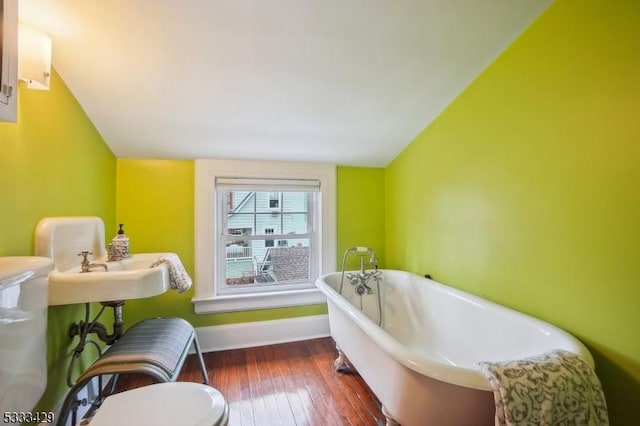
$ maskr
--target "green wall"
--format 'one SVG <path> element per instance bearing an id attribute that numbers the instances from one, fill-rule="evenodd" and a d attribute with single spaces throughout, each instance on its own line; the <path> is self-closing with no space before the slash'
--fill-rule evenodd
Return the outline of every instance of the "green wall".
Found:
<path id="1" fill-rule="evenodd" d="M 636 406 L 640 398 L 640 132 L 640 3 L 634 0 L 606 2 L 569 0 L 556 2 L 389 165 L 386 171 L 387 266 L 431 275 L 436 279 L 559 325 L 583 340 L 594 354 L 610 408 L 612 425 L 639 424 L 640 416 Z"/>
<path id="2" fill-rule="evenodd" d="M 338 234 L 337 253 L 337 268 L 342 268 L 343 253 L 348 248 L 354 246 L 363 246 L 373 248 L 379 261 L 379 267 L 384 267 L 385 257 L 385 195 L 384 191 L 385 183 L 384 168 L 337 167 L 337 183 L 338 187 L 337 196 L 337 230 Z M 347 259 L 347 269 L 359 268 L 359 259 L 355 256 L 349 255 Z"/>
<path id="3" fill-rule="evenodd" d="M 0 213 L 0 256 L 32 255 L 34 248 L 34 231 L 39 220 L 46 216 L 98 215 L 104 219 L 108 229 L 114 230 L 115 179 L 116 165 L 115 158 L 81 108 L 54 70 L 49 91 L 28 90 L 21 82 L 18 93 L 18 123 L 0 123 L 0 191 L 2 202 Z M 48 388 L 40 404 L 42 409 L 50 409 L 62 396 L 66 390 L 65 377 L 71 346 L 67 333 L 69 325 L 85 316 L 83 306 L 49 307 L 47 342 Z M 85 364 L 93 360 L 95 355 L 90 348 L 81 362 Z M 106 320 L 109 325 L 111 320 L 108 315 Z"/>

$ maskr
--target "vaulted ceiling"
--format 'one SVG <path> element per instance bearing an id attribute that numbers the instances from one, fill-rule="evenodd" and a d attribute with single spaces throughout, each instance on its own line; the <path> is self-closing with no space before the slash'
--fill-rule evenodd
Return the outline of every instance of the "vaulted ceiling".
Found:
<path id="1" fill-rule="evenodd" d="M 266 159 L 331 162 L 346 165 L 385 166 L 459 94 L 485 68 L 550 4 L 548 0 L 91 0 L 19 0 L 20 21 L 48 33 L 53 39 L 53 65 L 118 158 L 199 158 Z"/>

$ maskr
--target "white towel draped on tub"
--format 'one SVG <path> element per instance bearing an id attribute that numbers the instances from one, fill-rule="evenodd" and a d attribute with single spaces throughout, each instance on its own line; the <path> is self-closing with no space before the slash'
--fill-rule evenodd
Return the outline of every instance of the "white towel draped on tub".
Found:
<path id="1" fill-rule="evenodd" d="M 191 287 L 192 281 L 185 269 L 181 261 L 177 255 L 172 253 L 168 253 L 159 257 L 158 260 L 151 265 L 152 268 L 163 264 L 167 264 L 170 280 L 170 287 L 180 293 L 184 292 Z"/>
<path id="2" fill-rule="evenodd" d="M 593 426 L 605 426 L 609 425 L 606 403 L 601 384 L 592 368 L 578 356 L 568 351 L 559 350 L 519 360 L 500 362 L 480 362 L 481 369 L 489 380 L 493 390 L 496 407 L 495 426 L 543 426 L 568 425 Z"/>

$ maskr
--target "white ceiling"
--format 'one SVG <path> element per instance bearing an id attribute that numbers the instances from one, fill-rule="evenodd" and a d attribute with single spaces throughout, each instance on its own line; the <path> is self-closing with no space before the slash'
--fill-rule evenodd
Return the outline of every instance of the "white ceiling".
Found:
<path id="1" fill-rule="evenodd" d="M 423 129 L 548 6 L 549 0 L 120 0 L 19 0 L 20 21 L 50 34 L 54 44 L 53 65 L 118 158 L 205 158 L 270 159 L 331 162 L 344 165 L 385 166 Z"/>

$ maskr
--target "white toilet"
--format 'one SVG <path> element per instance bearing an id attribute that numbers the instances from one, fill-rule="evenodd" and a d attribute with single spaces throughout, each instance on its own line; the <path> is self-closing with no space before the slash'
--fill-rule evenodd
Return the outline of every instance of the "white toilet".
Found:
<path id="1" fill-rule="evenodd" d="M 228 421 L 228 406 L 223 396 L 215 389 L 209 386 L 196 383 L 179 382 L 150 385 L 113 395 L 106 398 L 94 416 L 82 425 L 99 426 L 127 425 L 148 426 L 164 425 L 199 426 L 211 426 L 226 425 Z"/>
<path id="2" fill-rule="evenodd" d="M 46 275 L 52 270 L 67 262 L 77 263 L 77 251 L 87 249 L 104 252 L 104 225 L 101 219 L 96 217 L 70 217 L 66 218 L 46 218 L 36 232 L 36 253 L 41 257 L 0 257 L 0 408 L 2 412 L 30 412 L 41 397 L 46 385 L 46 326 L 48 299 Z M 220 392 L 208 385 L 185 382 L 155 384 L 109 396 L 91 418 L 83 420 L 79 424 L 102 425 L 207 426 L 226 425 L 228 421 L 228 405 Z M 51 423 L 53 419 L 40 418 L 37 422 Z M 65 240 L 58 251 L 55 243 L 61 239 Z M 21 424 L 25 419 L 17 419 L 9 424 Z"/>
<path id="3" fill-rule="evenodd" d="M 46 276 L 53 266 L 52 260 L 44 257 L 0 257 L 0 412 L 3 416 L 4 423 L 13 424 L 20 424 L 27 420 L 24 416 L 32 415 L 31 411 L 41 397 L 46 387 L 47 380 L 46 357 L 47 297 Z M 43 417 L 40 421 L 50 419 Z"/>

